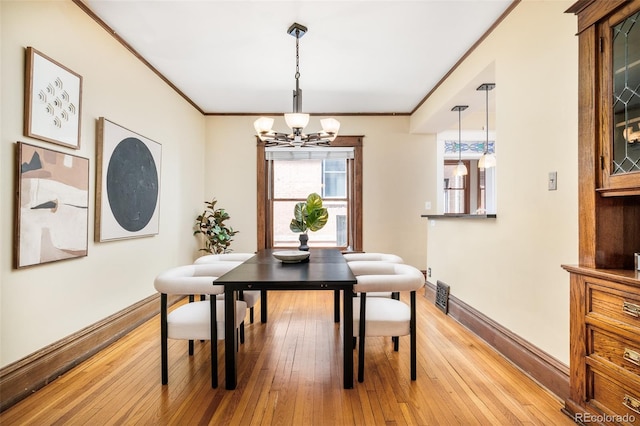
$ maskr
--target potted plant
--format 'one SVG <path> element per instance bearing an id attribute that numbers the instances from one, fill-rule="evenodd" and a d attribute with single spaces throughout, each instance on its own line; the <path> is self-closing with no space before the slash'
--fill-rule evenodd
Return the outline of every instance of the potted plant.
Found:
<path id="1" fill-rule="evenodd" d="M 215 208 L 217 201 L 215 198 L 210 202 L 205 202 L 206 208 L 203 213 L 197 216 L 193 235 L 203 234 L 205 247 L 199 250 L 215 254 L 219 254 L 232 251 L 228 248 L 233 240 L 232 237 L 239 232 L 228 226 L 224 222 L 230 218 L 229 214 L 222 208 Z"/>
<path id="2" fill-rule="evenodd" d="M 324 227 L 328 220 L 328 210 L 323 207 L 322 199 L 318 193 L 311 193 L 307 198 L 306 202 L 300 202 L 295 205 L 294 210 L 294 217 L 290 224 L 290 231 L 301 233 L 299 237 L 300 243 L 299 250 L 307 251 L 309 248 L 307 244 L 308 240 L 308 231 L 317 231 Z"/>

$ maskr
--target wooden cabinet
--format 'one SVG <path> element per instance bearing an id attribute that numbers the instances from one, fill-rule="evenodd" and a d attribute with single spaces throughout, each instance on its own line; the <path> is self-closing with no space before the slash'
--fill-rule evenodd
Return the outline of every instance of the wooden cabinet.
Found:
<path id="1" fill-rule="evenodd" d="M 602 112 L 600 119 L 601 135 L 597 152 L 600 162 L 598 189 L 603 196 L 640 194 L 640 93 L 638 89 L 640 85 L 640 27 L 636 24 L 640 17 L 640 13 L 633 1 L 628 3 L 612 12 L 595 25 L 596 34 L 599 50 L 596 54 L 601 70 L 596 79 L 600 84 L 599 88 L 600 92 L 598 109 Z M 606 2 L 604 6 L 598 5 L 599 9 L 606 9 Z"/>
<path id="2" fill-rule="evenodd" d="M 571 314 L 571 334 L 570 397 L 565 403 L 565 410 L 579 420 L 590 423 L 587 417 L 610 420 L 604 423 L 640 425 L 640 282 L 634 270 L 610 270 L 569 266 L 563 266 L 570 272 Z"/>
<path id="3" fill-rule="evenodd" d="M 580 0 L 567 11 L 578 16 L 579 65 L 579 265 L 562 265 L 570 274 L 570 396 L 565 402 L 565 411 L 583 423 L 626 424 L 640 425 L 640 274 L 634 270 L 633 252 L 640 252 L 640 0 Z"/>

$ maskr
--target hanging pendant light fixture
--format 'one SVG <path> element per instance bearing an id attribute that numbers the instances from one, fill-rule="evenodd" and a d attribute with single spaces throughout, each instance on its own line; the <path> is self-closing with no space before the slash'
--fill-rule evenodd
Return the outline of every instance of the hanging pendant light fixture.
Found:
<path id="1" fill-rule="evenodd" d="M 296 38 L 296 58 L 295 89 L 293 92 L 293 112 L 284 114 L 286 123 L 292 131 L 292 133 L 287 133 L 273 132 L 272 127 L 274 122 L 274 118 L 262 117 L 254 121 L 254 127 L 260 139 L 265 142 L 265 146 L 291 146 L 295 147 L 325 145 L 329 145 L 336 137 L 340 126 L 340 122 L 333 118 L 329 118 L 320 120 L 322 128 L 320 132 L 306 134 L 302 132 L 309 122 L 309 114 L 302 113 L 302 91 L 299 86 L 299 80 L 300 76 L 299 67 L 299 40 L 307 31 L 307 27 L 297 23 L 293 23 L 286 32 Z"/>
<path id="2" fill-rule="evenodd" d="M 489 116 L 488 97 L 489 91 L 495 88 L 495 83 L 484 83 L 477 88 L 477 90 L 484 90 L 486 94 L 486 122 L 485 126 L 486 134 L 486 142 L 484 146 L 484 151 L 482 156 L 479 160 L 478 165 L 479 169 L 483 169 L 495 167 L 496 163 L 496 159 L 494 154 L 489 152 Z"/>
<path id="3" fill-rule="evenodd" d="M 457 111 L 459 116 L 458 120 L 459 122 L 459 133 L 458 144 L 459 160 L 454 173 L 455 176 L 464 176 L 468 174 L 467 168 L 461 159 L 461 153 L 462 149 L 461 140 L 461 112 L 467 109 L 469 105 L 460 105 L 452 108 L 452 111 Z"/>

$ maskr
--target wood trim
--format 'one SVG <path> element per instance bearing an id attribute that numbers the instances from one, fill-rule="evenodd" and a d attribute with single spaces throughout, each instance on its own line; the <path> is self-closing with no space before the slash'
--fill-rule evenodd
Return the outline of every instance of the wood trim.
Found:
<path id="1" fill-rule="evenodd" d="M 579 0 L 568 9 L 564 13 L 575 13 L 578 17 L 578 35 L 588 28 L 620 6 L 628 2 L 630 0 L 609 0 L 605 1 L 587 0 Z"/>
<path id="2" fill-rule="evenodd" d="M 450 295 L 448 305 L 449 309 L 448 315 L 473 332 L 533 379 L 553 393 L 560 399 L 566 399 L 569 395 L 569 367 L 491 319 L 455 297 Z M 425 288 L 425 298 L 435 302 L 436 285 L 427 281 Z"/>
<path id="3" fill-rule="evenodd" d="M 596 30 L 592 27 L 585 31 L 578 39 L 579 57 L 578 77 L 580 81 L 586 83 L 580 85 L 578 116 L 578 181 L 578 202 L 580 214 L 578 218 L 579 236 L 579 264 L 595 268 L 596 264 L 595 231 L 596 227 L 596 190 L 597 175 L 599 171 L 599 161 L 595 160 L 600 156 L 596 151 L 597 126 L 596 119 L 599 115 L 599 109 L 600 105 L 597 101 L 596 86 L 596 79 L 593 70 L 597 68 L 597 44 Z"/>
<path id="4" fill-rule="evenodd" d="M 577 413 L 584 410 L 578 409 L 579 404 L 586 400 L 586 369 L 584 366 L 584 358 L 586 354 L 586 345 L 580 342 L 586 342 L 586 328 L 583 321 L 575 320 L 579 318 L 584 318 L 586 309 L 585 302 L 586 301 L 585 294 L 584 276 L 570 270 L 570 334 L 571 338 L 570 351 L 570 375 L 572 379 L 572 383 L 568 397 L 564 398 L 565 402 L 565 410 L 572 413 Z"/>
<path id="5" fill-rule="evenodd" d="M 138 52 L 128 43 L 123 39 L 105 22 L 100 18 L 85 4 L 83 0 L 72 0 L 73 2 L 137 58 L 156 74 L 163 81 L 173 89 L 198 111 L 205 116 L 250 116 L 281 115 L 282 112 L 269 113 L 261 112 L 206 112 L 191 99 L 166 77 L 162 74 Z M 466 59 L 488 36 L 511 12 L 522 0 L 513 0 L 510 6 L 505 11 L 493 24 L 440 80 L 410 112 L 375 112 L 371 113 L 357 112 L 337 112 L 311 113 L 315 116 L 410 116 L 414 114 L 439 87 Z"/>
<path id="6" fill-rule="evenodd" d="M 483 35 L 479 38 L 451 68 L 433 87 L 427 94 L 413 109 L 410 114 L 411 115 L 415 113 L 429 98 L 450 76 L 475 50 L 500 24 L 515 8 L 519 4 L 521 0 L 513 0 L 509 7 L 504 12 Z"/>
<path id="7" fill-rule="evenodd" d="M 115 39 L 121 44 L 153 72 L 163 81 L 183 98 L 199 112 L 204 115 L 205 113 L 199 106 L 166 77 L 148 61 L 136 50 L 113 30 L 110 26 L 99 17 L 81 0 L 72 0 L 75 4 L 104 29 Z"/>
<path id="8" fill-rule="evenodd" d="M 256 204 L 257 210 L 256 214 L 257 224 L 257 250 L 266 249 L 267 231 L 267 219 L 266 215 L 267 209 L 267 199 L 265 191 L 261 191 L 260 188 L 263 187 L 266 174 L 266 167 L 264 143 L 256 136 L 257 153 L 256 158 L 257 162 L 256 167 L 256 179 L 257 197 Z"/>
<path id="9" fill-rule="evenodd" d="M 361 251 L 363 246 L 362 217 L 362 202 L 363 162 L 362 157 L 364 135 L 347 135 L 345 136 L 337 136 L 335 140 L 331 142 L 330 147 L 354 147 L 354 160 L 350 163 L 353 170 L 352 187 L 348 189 L 352 192 L 353 198 L 350 204 L 352 208 L 352 216 L 354 221 L 353 234 L 352 250 Z M 256 205 L 257 211 L 257 249 L 270 248 L 273 239 L 271 235 L 270 219 L 268 215 L 271 210 L 271 200 L 267 196 L 266 192 L 271 185 L 272 176 L 268 176 L 268 170 L 265 159 L 265 144 L 256 137 L 257 161 L 256 174 L 257 201 Z"/>
<path id="10" fill-rule="evenodd" d="M 354 236 L 352 248 L 357 251 L 363 250 L 364 246 L 363 237 L 363 157 L 363 137 L 359 137 L 359 143 L 354 148 L 355 152 L 355 156 L 358 160 L 353 163 L 354 168 L 353 179 L 353 218 L 355 222 L 354 225 Z"/>
<path id="11" fill-rule="evenodd" d="M 160 306 L 159 295 L 155 294 L 133 305 L 40 350 L 22 359 L 0 369 L 0 413 L 54 380 L 133 330 L 159 313 Z M 178 296 L 170 300 L 171 305 L 182 298 Z"/>
<path id="12" fill-rule="evenodd" d="M 330 117 L 335 116 L 360 117 L 379 116 L 411 116 L 412 113 L 408 112 L 307 112 L 311 115 L 316 116 L 326 116 Z M 278 112 L 263 112 L 207 112 L 202 115 L 209 116 L 280 116 L 286 113 L 282 111 Z"/>

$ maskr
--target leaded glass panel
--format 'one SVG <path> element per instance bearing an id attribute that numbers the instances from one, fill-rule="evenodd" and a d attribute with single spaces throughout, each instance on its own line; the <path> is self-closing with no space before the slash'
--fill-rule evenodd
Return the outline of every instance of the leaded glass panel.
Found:
<path id="1" fill-rule="evenodd" d="M 613 99 L 614 123 L 612 170 L 611 175 L 640 171 L 640 21 L 640 11 L 617 25 L 613 29 Z"/>

